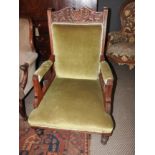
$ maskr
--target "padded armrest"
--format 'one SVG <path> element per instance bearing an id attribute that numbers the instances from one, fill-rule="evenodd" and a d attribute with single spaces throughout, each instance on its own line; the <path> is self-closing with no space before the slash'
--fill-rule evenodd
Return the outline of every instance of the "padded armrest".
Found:
<path id="1" fill-rule="evenodd" d="M 106 61 L 102 61 L 101 63 L 100 61 L 100 67 L 103 79 L 105 84 L 107 84 L 108 79 L 109 80 L 113 80 L 113 75 L 109 65 Z"/>
<path id="2" fill-rule="evenodd" d="M 109 46 L 111 44 L 112 44 L 124 41 L 125 42 L 127 42 L 129 39 L 127 36 L 118 31 L 119 32 L 110 32 L 108 35 Z"/>
<path id="3" fill-rule="evenodd" d="M 41 81 L 43 77 L 47 72 L 53 64 L 54 63 L 50 60 L 48 60 L 43 63 L 41 65 L 35 72 L 35 73 L 33 74 L 38 76 L 39 83 Z"/>

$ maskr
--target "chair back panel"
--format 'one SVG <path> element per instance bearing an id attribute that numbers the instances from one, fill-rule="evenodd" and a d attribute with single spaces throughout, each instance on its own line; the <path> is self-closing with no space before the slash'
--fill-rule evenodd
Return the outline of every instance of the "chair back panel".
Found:
<path id="1" fill-rule="evenodd" d="M 28 52 L 32 51 L 31 45 L 30 42 L 30 24 L 28 19 L 24 18 L 20 18 L 19 21 L 19 51 L 22 52 Z"/>
<path id="2" fill-rule="evenodd" d="M 135 34 L 135 1 L 131 0 L 129 0 L 124 4 L 123 5 L 120 12 L 121 24 L 121 29 L 123 33 L 132 34 L 130 35 Z"/>
<path id="3" fill-rule="evenodd" d="M 55 63 L 56 75 L 59 77 L 67 78 L 86 79 L 97 79 L 99 70 L 100 53 L 101 49 L 101 39 L 102 29 L 101 25 L 79 25 L 57 24 L 53 24 L 52 27 L 53 41 L 53 45 L 55 57 Z"/>
<path id="4" fill-rule="evenodd" d="M 98 77 L 100 56 L 103 56 L 105 41 L 108 10 L 106 9 L 102 12 L 97 12 L 88 8 L 83 8 L 76 10 L 72 8 L 65 8 L 55 12 L 51 12 L 51 10 L 48 10 L 48 23 L 50 35 L 51 50 L 55 56 L 55 67 L 57 76 L 62 77 L 68 78 L 85 79 L 95 79 Z"/>

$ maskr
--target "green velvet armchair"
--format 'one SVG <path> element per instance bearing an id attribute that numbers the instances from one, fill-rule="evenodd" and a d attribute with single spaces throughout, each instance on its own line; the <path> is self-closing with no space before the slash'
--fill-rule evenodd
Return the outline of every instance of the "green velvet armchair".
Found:
<path id="1" fill-rule="evenodd" d="M 135 1 L 133 0 L 127 0 L 121 7 L 120 13 L 121 27 L 121 31 L 111 32 L 108 35 L 108 41 L 106 53 L 107 57 L 117 63 L 121 65 L 125 64 L 129 66 L 129 70 L 130 69 L 134 68 L 135 62 Z"/>
<path id="2" fill-rule="evenodd" d="M 34 74 L 33 78 L 35 97 L 33 104 L 34 110 L 30 113 L 28 121 L 31 126 L 37 129 L 38 128 L 44 129 L 45 128 L 79 131 L 79 132 L 98 133 L 102 134 L 101 142 L 105 145 L 114 128 L 114 124 L 111 113 L 111 99 L 113 84 L 113 75 L 108 64 L 104 59 L 104 51 L 106 32 L 106 28 L 108 9 L 105 7 L 103 12 L 96 12 L 88 8 L 83 8 L 76 10 L 72 8 L 65 8 L 55 12 L 48 10 L 48 23 L 50 36 L 51 54 L 49 60 L 45 61 Z"/>

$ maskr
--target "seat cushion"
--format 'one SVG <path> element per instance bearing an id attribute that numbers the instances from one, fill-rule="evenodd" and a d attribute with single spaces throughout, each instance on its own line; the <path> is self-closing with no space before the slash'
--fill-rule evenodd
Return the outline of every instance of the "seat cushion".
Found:
<path id="1" fill-rule="evenodd" d="M 53 43 L 55 58 L 55 63 L 56 73 L 58 77 L 64 78 L 85 79 L 97 79 L 99 70 L 99 62 L 101 47 L 102 26 L 98 24 L 86 25 L 77 25 L 61 24 L 52 24 Z"/>
<path id="2" fill-rule="evenodd" d="M 103 133 L 111 133 L 113 129 L 113 122 L 111 116 L 105 112 L 103 102 L 103 98 L 100 85 L 98 80 L 81 80 L 61 78 L 56 78 L 47 91 L 39 106 L 31 112 L 28 121 L 31 126 L 34 126 L 60 129 L 73 130 L 92 132 Z"/>
<path id="3" fill-rule="evenodd" d="M 109 47 L 107 51 L 108 54 L 111 54 L 115 56 L 121 56 L 134 57 L 135 55 L 135 47 L 134 43 L 130 43 L 123 42 L 119 43 L 113 44 L 110 46 Z"/>

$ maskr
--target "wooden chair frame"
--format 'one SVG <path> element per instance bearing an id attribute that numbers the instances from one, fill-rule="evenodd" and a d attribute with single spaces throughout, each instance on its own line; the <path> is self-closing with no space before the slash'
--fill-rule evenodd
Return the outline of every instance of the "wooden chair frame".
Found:
<path id="1" fill-rule="evenodd" d="M 50 8 L 47 12 L 48 19 L 48 23 L 50 38 L 51 55 L 49 59 L 54 63 L 55 58 L 53 50 L 52 37 L 51 23 L 57 22 L 66 23 L 98 23 L 102 24 L 103 27 L 104 25 L 103 34 L 102 47 L 100 61 L 101 61 L 105 60 L 104 56 L 106 32 L 107 19 L 108 13 L 108 8 L 105 7 L 103 12 L 95 12 L 95 11 L 88 8 L 83 8 L 76 10 L 75 10 L 72 8 L 65 8 L 59 11 L 53 12 L 52 12 Z M 48 88 L 54 79 L 55 76 L 54 65 L 52 65 L 44 76 L 40 82 L 39 79 L 37 75 L 36 75 L 33 76 L 34 90 L 35 100 L 34 98 L 33 106 L 35 109 L 39 105 L 41 100 L 46 92 Z M 111 103 L 113 84 L 113 79 L 109 79 L 105 82 L 103 78 L 101 73 L 100 72 L 99 77 L 101 84 L 101 86 L 103 91 L 103 95 L 105 100 L 105 106 L 104 104 L 107 113 L 111 114 Z M 105 145 L 108 139 L 111 134 L 102 134 L 101 142 Z M 34 127 L 37 131 L 38 131 L 38 128 Z M 39 131 L 38 133 L 40 134 L 40 133 L 42 134 L 43 133 Z"/>

